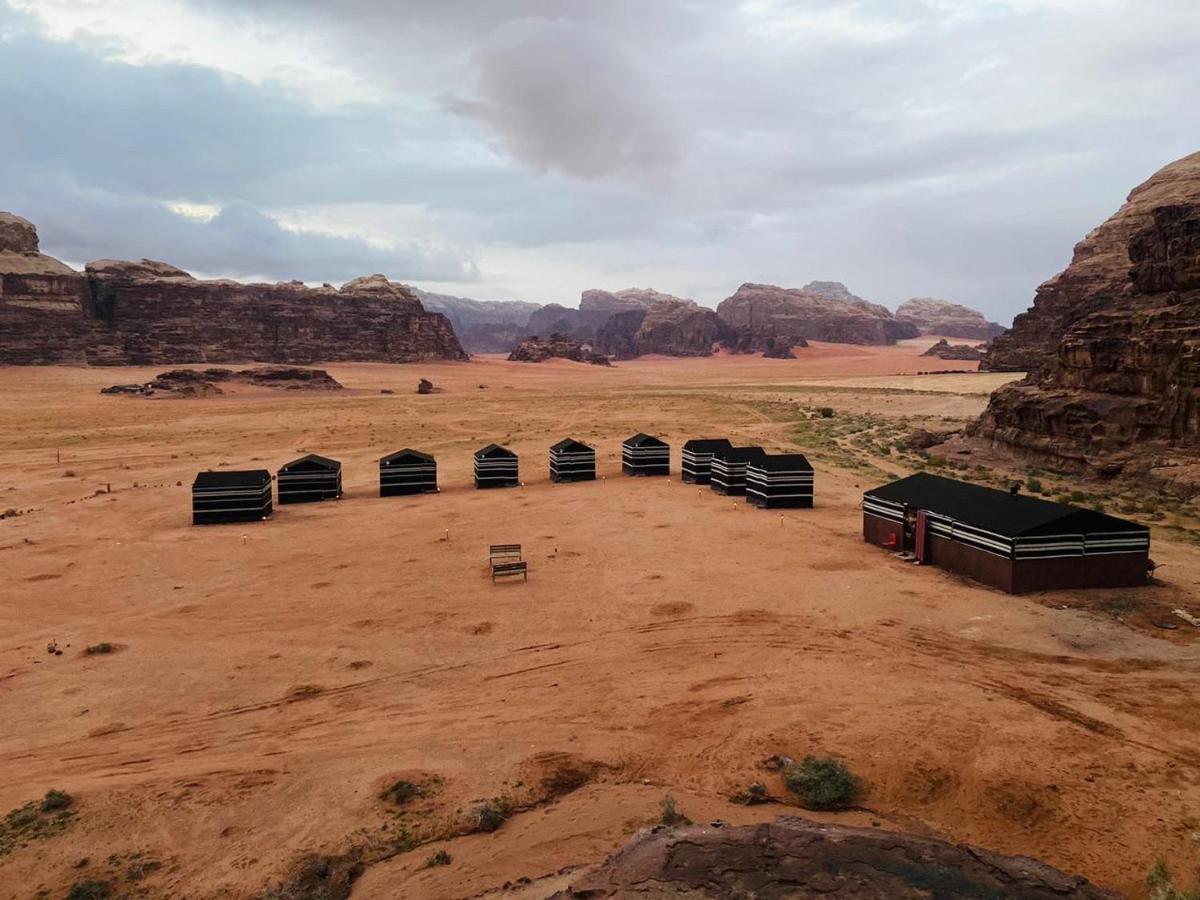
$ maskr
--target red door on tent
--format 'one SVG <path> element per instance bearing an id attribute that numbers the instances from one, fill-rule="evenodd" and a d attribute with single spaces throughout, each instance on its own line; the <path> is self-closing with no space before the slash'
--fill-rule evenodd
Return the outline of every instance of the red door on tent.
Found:
<path id="1" fill-rule="evenodd" d="M 927 533 L 927 514 L 923 509 L 917 512 L 915 527 L 915 555 L 918 562 L 923 564 L 926 560 L 927 548 L 926 531 Z"/>

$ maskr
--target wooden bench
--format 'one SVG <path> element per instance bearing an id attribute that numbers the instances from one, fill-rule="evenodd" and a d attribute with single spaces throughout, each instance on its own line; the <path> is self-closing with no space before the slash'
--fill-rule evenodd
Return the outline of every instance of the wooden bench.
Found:
<path id="1" fill-rule="evenodd" d="M 519 561 L 522 557 L 522 548 L 520 544 L 501 544 L 499 545 L 490 545 L 489 552 L 489 561 L 493 563 L 499 559 L 511 559 Z"/>
<path id="2" fill-rule="evenodd" d="M 527 562 L 523 561 L 516 561 L 514 562 L 493 562 L 491 565 L 493 584 L 499 576 L 500 577 L 521 574 L 527 582 Z"/>

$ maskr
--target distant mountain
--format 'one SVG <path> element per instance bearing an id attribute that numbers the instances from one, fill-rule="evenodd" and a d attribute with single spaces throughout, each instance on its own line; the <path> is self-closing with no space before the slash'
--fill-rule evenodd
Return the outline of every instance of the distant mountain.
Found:
<path id="1" fill-rule="evenodd" d="M 997 323 L 987 321 L 979 311 L 953 302 L 926 297 L 910 299 L 897 308 L 896 317 L 901 320 L 911 322 L 924 334 L 987 341 L 1005 332 L 1005 328 Z"/>
<path id="2" fill-rule="evenodd" d="M 524 335 L 530 316 L 541 308 L 540 304 L 523 301 L 478 300 L 430 292 L 411 287 L 426 310 L 442 313 L 449 319 L 464 348 L 473 353 L 507 352 L 513 349 Z"/>

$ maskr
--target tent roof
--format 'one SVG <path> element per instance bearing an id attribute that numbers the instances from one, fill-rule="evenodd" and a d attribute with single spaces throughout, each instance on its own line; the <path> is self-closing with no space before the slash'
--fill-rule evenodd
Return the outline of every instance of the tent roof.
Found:
<path id="1" fill-rule="evenodd" d="M 639 433 L 623 441 L 624 445 L 637 446 L 668 446 L 665 442 L 658 438 L 644 433 Z"/>
<path id="2" fill-rule="evenodd" d="M 796 470 L 803 470 L 812 471 L 813 467 L 804 454 L 796 453 L 792 454 L 766 454 L 760 458 L 749 460 L 755 468 L 760 468 L 767 471 Z"/>
<path id="3" fill-rule="evenodd" d="M 271 476 L 267 470 L 262 469 L 255 470 L 207 471 L 198 473 L 193 483 L 193 488 L 226 487 L 260 487 L 270 482 Z"/>
<path id="4" fill-rule="evenodd" d="M 492 443 L 475 452 L 474 457 L 481 458 L 487 457 L 492 458 L 517 457 L 514 452 L 505 447 Z"/>
<path id="5" fill-rule="evenodd" d="M 341 462 L 316 454 L 309 454 L 305 456 L 292 461 L 281 467 L 280 471 L 299 469 L 306 469 L 317 468 L 329 470 L 336 470 L 341 468 Z"/>
<path id="6" fill-rule="evenodd" d="M 726 438 L 716 438 L 714 439 L 690 439 L 683 444 L 683 450 L 690 451 L 708 452 L 718 448 L 728 448 L 732 446 L 731 442 Z"/>
<path id="7" fill-rule="evenodd" d="M 734 447 L 715 448 L 712 455 L 717 458 L 739 462 L 745 461 L 756 460 L 767 455 L 762 448 L 757 446 L 741 447 Z"/>
<path id="8" fill-rule="evenodd" d="M 410 448 L 405 448 L 383 457 L 378 461 L 382 464 L 397 462 L 406 459 L 412 459 L 427 462 L 435 461 L 433 456 Z"/>
<path id="9" fill-rule="evenodd" d="M 1009 537 L 1028 536 L 1043 534 L 1082 534 L 1106 532 L 1147 532 L 1146 526 L 1087 509 L 1048 501 L 1022 494 L 1013 495 L 1007 492 L 925 473 L 919 473 L 866 492 L 866 496 L 899 503 L 947 516 L 960 522 Z"/>
<path id="10" fill-rule="evenodd" d="M 552 445 L 551 449 L 556 451 L 577 450 L 593 451 L 594 449 L 590 445 L 572 438 L 566 438 Z"/>

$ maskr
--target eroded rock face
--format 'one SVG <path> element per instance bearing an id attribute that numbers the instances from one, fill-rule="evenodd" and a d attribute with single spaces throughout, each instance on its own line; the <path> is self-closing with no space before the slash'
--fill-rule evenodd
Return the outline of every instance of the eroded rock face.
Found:
<path id="1" fill-rule="evenodd" d="M 1072 326 L 1094 312 L 1109 309 L 1131 288 L 1129 245 L 1134 236 L 1152 225 L 1155 209 L 1176 204 L 1196 203 L 1200 196 L 1200 153 L 1194 153 L 1164 167 L 1130 193 L 1126 203 L 1114 215 L 1083 238 L 1075 247 L 1070 266 L 1038 287 L 1032 308 L 1015 317 L 1011 330 L 993 342 L 984 367 L 994 371 L 1018 371 L 1033 372 L 1056 362 L 1058 346 Z"/>
<path id="2" fill-rule="evenodd" d="M 169 264 L 145 259 L 138 261 L 99 260 L 88 265 L 83 274 L 38 251 L 36 230 L 21 218 L 0 213 L 0 260 L 0 364 L 90 363 L 96 365 L 161 364 L 255 360 L 284 363 L 307 363 L 323 360 L 404 362 L 425 359 L 463 359 L 467 357 L 446 317 L 425 311 L 411 290 L 378 274 L 353 280 L 338 290 L 329 285 L 313 289 L 297 281 L 275 284 L 246 284 L 225 280 L 202 281 Z"/>
<path id="3" fill-rule="evenodd" d="M 551 895 L 556 900 L 615 897 L 680 898 L 753 897 L 763 900 L 799 900 L 803 898 L 837 898 L 841 900 L 928 900 L 974 900 L 981 897 L 1019 897 L 1025 900 L 1118 900 L 1120 895 L 1094 886 L 1084 878 L 1068 875 L 1038 861 L 891 831 L 822 824 L 785 816 L 769 824 L 739 827 L 697 826 L 643 831 L 595 870 L 581 877 L 567 890 Z"/>
<path id="4" fill-rule="evenodd" d="M 612 313 L 633 310 L 647 311 L 657 302 L 682 299 L 672 295 L 659 292 L 651 288 L 629 288 L 613 292 L 597 289 L 584 290 L 581 296 L 579 308 L 584 311 L 607 312 Z"/>
<path id="5" fill-rule="evenodd" d="M 896 311 L 896 318 L 914 324 L 922 335 L 926 334 L 983 341 L 988 341 L 1004 333 L 1005 328 L 997 323 L 987 321 L 982 313 L 963 305 L 932 298 L 912 298 L 899 306 Z"/>
<path id="6" fill-rule="evenodd" d="M 526 333 L 530 317 L 541 308 L 540 304 L 522 301 L 477 300 L 429 292 L 412 288 L 426 310 L 444 314 L 450 321 L 464 348 L 471 353 L 494 353 L 511 351 Z"/>
<path id="7" fill-rule="evenodd" d="M 723 334 L 728 332 L 713 312 L 697 306 L 694 302 L 647 288 L 630 288 L 613 292 L 596 289 L 585 290 L 581 296 L 579 309 L 571 309 L 554 303 L 543 307 L 531 316 L 527 328 L 529 332 L 562 334 L 592 345 L 599 351 L 625 360 L 649 353 L 689 356 L 710 354 L 712 341 L 704 342 L 709 332 Z"/>
<path id="8" fill-rule="evenodd" d="M 898 321 L 885 307 L 865 301 L 849 293 L 839 282 L 813 282 L 821 294 L 808 289 L 789 289 L 771 285 L 746 283 L 719 305 L 717 311 L 726 324 L 747 336 L 745 349 L 764 350 L 769 339 L 777 343 L 789 340 L 798 345 L 802 339 L 840 343 L 882 345 L 920 335 L 913 323 Z"/>
<path id="9" fill-rule="evenodd" d="M 1173 163 L 1135 190 L 1122 210 L 1077 246 L 1073 265 L 1040 288 L 1034 309 L 1024 315 L 1022 327 L 1001 340 L 1024 336 L 1036 324 L 1057 335 L 1048 358 L 1041 356 L 1040 344 L 1025 346 L 1021 351 L 1038 354 L 1029 377 L 995 391 L 983 416 L 970 430 L 972 434 L 1067 467 L 1109 475 L 1147 473 L 1187 494 L 1200 490 L 1200 152 Z M 1001 357 L 1010 358 L 1014 347 L 1005 347 Z M 987 359 L 995 363 L 995 347 Z M 1115 245 L 1124 237 L 1123 251 Z"/>
<path id="10" fill-rule="evenodd" d="M 523 340 L 508 356 L 509 361 L 537 363 L 553 358 L 561 358 L 574 361 L 606 366 L 610 365 L 608 358 L 602 354 L 593 352 L 589 345 L 574 338 L 557 333 L 544 340 L 536 335 Z"/>
<path id="11" fill-rule="evenodd" d="M 584 310 L 566 307 L 559 304 L 547 304 L 531 315 L 525 329 L 525 334 L 551 334 L 556 333 L 569 336 L 588 343 L 594 342 L 599 330 L 614 314 L 613 310 L 601 309 Z"/>

